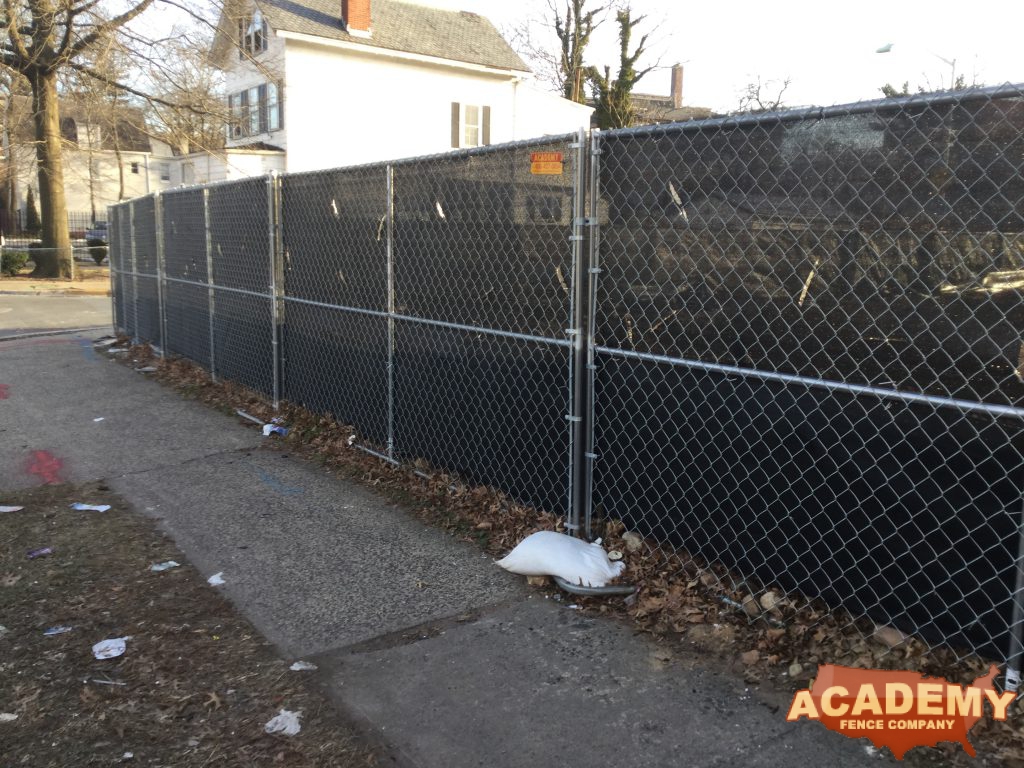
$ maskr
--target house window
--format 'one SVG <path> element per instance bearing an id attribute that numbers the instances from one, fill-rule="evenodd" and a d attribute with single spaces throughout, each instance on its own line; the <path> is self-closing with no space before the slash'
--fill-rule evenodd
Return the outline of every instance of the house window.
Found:
<path id="1" fill-rule="evenodd" d="M 461 104 L 457 102 L 452 102 L 451 121 L 451 136 L 453 148 L 482 146 L 490 144 L 490 106 Z"/>
<path id="2" fill-rule="evenodd" d="M 463 146 L 468 147 L 475 147 L 480 145 L 480 107 L 473 105 L 465 105 L 463 109 Z"/>
<path id="3" fill-rule="evenodd" d="M 229 138 L 234 139 L 243 138 L 282 129 L 282 116 L 279 86 L 273 83 L 266 83 L 229 96 L 229 109 L 230 115 Z"/>
<path id="4" fill-rule="evenodd" d="M 260 12 L 257 8 L 250 16 L 244 17 L 239 21 L 239 58 L 243 59 L 247 57 L 254 56 L 266 50 L 267 46 L 267 25 Z"/>
<path id="5" fill-rule="evenodd" d="M 170 181 L 171 176 L 170 163 L 166 162 L 160 162 L 160 181 Z"/>
<path id="6" fill-rule="evenodd" d="M 140 170 L 140 166 L 139 162 L 131 162 L 131 174 L 139 174 Z"/>
<path id="7" fill-rule="evenodd" d="M 278 85 L 269 82 L 266 86 L 265 111 L 266 109 L 266 131 L 275 131 L 280 129 L 281 125 L 278 92 Z"/>
<path id="8" fill-rule="evenodd" d="M 248 89 L 246 94 L 249 107 L 248 112 L 248 135 L 256 135 L 262 132 L 261 127 L 261 119 L 263 116 L 261 108 L 261 91 L 265 90 L 265 86 L 259 86 Z"/>

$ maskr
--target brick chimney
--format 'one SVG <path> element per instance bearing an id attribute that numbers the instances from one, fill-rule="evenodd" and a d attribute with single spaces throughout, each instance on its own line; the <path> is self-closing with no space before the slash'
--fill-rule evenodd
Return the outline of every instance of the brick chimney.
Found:
<path id="1" fill-rule="evenodd" d="M 370 36 L 371 13 L 370 6 L 370 0 L 341 0 L 341 8 L 342 22 L 347 32 L 352 35 L 366 37 Z"/>
<path id="2" fill-rule="evenodd" d="M 683 93 L 683 69 L 682 65 L 677 63 L 671 69 L 671 97 L 674 110 L 682 107 Z"/>

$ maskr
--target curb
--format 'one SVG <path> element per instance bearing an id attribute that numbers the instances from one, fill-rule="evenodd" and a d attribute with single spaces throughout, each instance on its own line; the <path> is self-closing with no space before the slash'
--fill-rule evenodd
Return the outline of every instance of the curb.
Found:
<path id="1" fill-rule="evenodd" d="M 104 325 L 80 328 L 66 329 L 57 329 L 46 331 L 33 332 L 8 336 L 0 336 L 0 344 L 9 341 L 28 339 L 40 337 L 47 337 L 72 334 L 94 331 L 113 330 L 112 326 Z"/>

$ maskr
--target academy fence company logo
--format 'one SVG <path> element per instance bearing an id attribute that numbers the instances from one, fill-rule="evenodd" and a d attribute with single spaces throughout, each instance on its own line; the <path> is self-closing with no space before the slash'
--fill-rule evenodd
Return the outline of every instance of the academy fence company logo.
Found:
<path id="1" fill-rule="evenodd" d="M 797 690 L 787 716 L 787 721 L 796 721 L 803 717 L 819 721 L 828 728 L 851 738 L 867 738 L 877 747 L 887 746 L 897 759 L 902 759 L 907 751 L 916 746 L 934 746 L 943 741 L 959 742 L 969 756 L 977 755 L 967 736 L 984 714 L 984 703 L 989 702 L 994 720 L 1006 720 L 1008 706 L 1017 698 L 1014 692 L 996 692 L 993 682 L 999 671 L 993 664 L 987 674 L 967 686 L 952 684 L 941 678 L 927 677 L 916 672 L 867 670 L 833 665 L 822 665 L 810 689 Z"/>

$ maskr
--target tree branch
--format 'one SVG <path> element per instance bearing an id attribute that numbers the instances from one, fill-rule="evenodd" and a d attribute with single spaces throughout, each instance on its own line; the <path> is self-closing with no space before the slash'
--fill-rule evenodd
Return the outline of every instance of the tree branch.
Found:
<path id="1" fill-rule="evenodd" d="M 154 0 L 142 0 L 138 4 L 126 11 L 120 15 L 96 25 L 94 31 L 82 37 L 68 49 L 58 50 L 58 55 L 63 61 L 67 61 L 83 52 L 104 35 L 123 26 L 137 17 L 153 4 Z"/>
<path id="2" fill-rule="evenodd" d="M 189 105 L 172 102 L 153 95 L 112 78 L 106 76 L 96 71 L 87 65 L 76 62 L 69 62 L 68 66 L 77 72 L 118 90 L 170 108 L 189 108 Z"/>
<path id="3" fill-rule="evenodd" d="M 7 18 L 7 35 L 19 63 L 26 62 L 31 58 L 25 45 L 23 37 L 17 27 L 17 16 L 14 6 L 13 0 L 3 0 L 3 4 L 4 12 Z"/>

